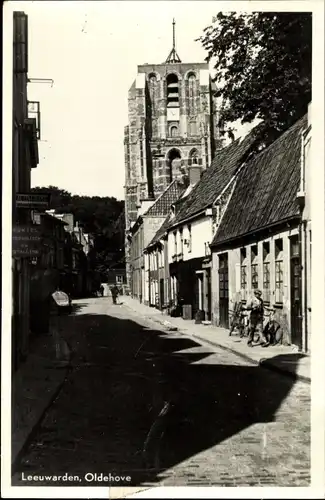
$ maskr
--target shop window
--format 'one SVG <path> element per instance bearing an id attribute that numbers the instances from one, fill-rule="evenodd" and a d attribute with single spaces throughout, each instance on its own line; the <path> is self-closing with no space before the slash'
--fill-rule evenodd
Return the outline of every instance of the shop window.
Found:
<path id="1" fill-rule="evenodd" d="M 263 294 L 264 302 L 269 303 L 270 301 L 270 246 L 269 242 L 265 242 L 264 244 L 263 242 Z"/>
<path id="2" fill-rule="evenodd" d="M 251 283 L 252 289 L 257 289 L 258 287 L 258 247 L 259 246 L 255 245 L 251 247 Z"/>
<path id="3" fill-rule="evenodd" d="M 242 248 L 240 251 L 241 256 L 240 273 L 240 281 L 241 295 L 243 300 L 247 300 L 247 255 L 246 248 Z"/>
<path id="4" fill-rule="evenodd" d="M 283 303 L 283 239 L 279 239 L 275 241 L 275 302 L 281 304 Z"/>

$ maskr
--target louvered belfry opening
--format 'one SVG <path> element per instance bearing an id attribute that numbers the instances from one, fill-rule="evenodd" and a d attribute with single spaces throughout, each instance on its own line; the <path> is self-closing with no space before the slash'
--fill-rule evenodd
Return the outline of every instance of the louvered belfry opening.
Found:
<path id="1" fill-rule="evenodd" d="M 179 107 L 179 83 L 177 75 L 173 74 L 171 74 L 167 76 L 167 107 Z"/>

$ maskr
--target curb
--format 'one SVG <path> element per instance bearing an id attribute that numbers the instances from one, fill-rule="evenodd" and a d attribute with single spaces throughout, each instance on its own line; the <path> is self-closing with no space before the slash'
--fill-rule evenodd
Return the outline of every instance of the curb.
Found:
<path id="1" fill-rule="evenodd" d="M 69 354 L 68 359 L 64 361 L 65 365 L 59 364 L 55 360 L 52 365 L 46 367 L 46 370 L 51 369 L 55 370 L 60 369 L 65 369 L 66 372 L 62 380 L 57 386 L 54 390 L 52 395 L 47 403 L 33 423 L 24 441 L 19 450 L 14 457 L 11 457 L 11 475 L 15 474 L 26 449 L 31 442 L 35 433 L 36 429 L 46 413 L 53 403 L 57 397 L 61 390 L 71 369 L 71 350 L 69 345 L 65 339 L 60 339 L 66 346 Z"/>
<path id="2" fill-rule="evenodd" d="M 178 327 L 175 327 L 178 332 L 188 335 L 201 341 L 229 352 L 243 359 L 263 368 L 267 369 L 300 381 L 310 384 L 312 379 L 303 375 L 297 374 L 276 365 L 275 365 L 266 358 L 263 358 L 259 360 L 256 360 L 247 355 L 229 347 L 220 344 L 215 341 L 211 341 L 204 338 L 199 335 L 188 332 L 188 330 L 184 329 L 179 330 Z M 163 321 L 147 316 L 147 319 L 160 324 L 161 326 L 168 327 Z M 132 307 L 127 304 L 124 304 L 128 307 L 135 312 L 137 312 Z M 166 331 L 171 331 L 167 329 Z"/>

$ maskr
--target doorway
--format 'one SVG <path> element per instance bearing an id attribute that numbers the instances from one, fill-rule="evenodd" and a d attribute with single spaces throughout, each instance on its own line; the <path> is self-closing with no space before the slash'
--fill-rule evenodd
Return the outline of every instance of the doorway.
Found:
<path id="1" fill-rule="evenodd" d="M 219 302 L 220 318 L 219 322 L 221 326 L 225 328 L 229 328 L 229 295 L 228 272 L 228 254 L 226 253 L 219 256 Z"/>
<path id="2" fill-rule="evenodd" d="M 291 343 L 295 345 L 300 349 L 302 348 L 302 280 L 301 257 L 300 246 L 298 236 L 290 238 L 290 275 L 291 279 L 290 288 L 291 316 Z"/>

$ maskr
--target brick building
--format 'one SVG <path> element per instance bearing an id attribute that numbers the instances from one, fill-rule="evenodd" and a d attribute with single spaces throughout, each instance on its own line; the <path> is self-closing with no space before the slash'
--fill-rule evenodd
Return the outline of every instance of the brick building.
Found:
<path id="1" fill-rule="evenodd" d="M 18 207 L 16 203 L 16 197 L 18 193 L 26 194 L 30 193 L 31 179 L 31 169 L 36 168 L 39 162 L 38 153 L 37 119 L 29 117 L 28 108 L 29 103 L 27 94 L 28 74 L 28 16 L 23 12 L 13 12 L 13 63 L 12 86 L 13 90 L 12 115 L 12 218 L 13 230 L 28 228 L 31 224 L 31 209 Z M 30 296 L 31 263 L 29 257 L 15 252 L 12 259 L 12 368 L 17 369 L 19 365 L 27 356 L 29 344 L 30 322 L 29 304 Z"/>
<path id="2" fill-rule="evenodd" d="M 138 65 L 136 77 L 128 93 L 128 102 L 129 122 L 125 129 L 124 143 L 125 149 L 125 192 L 126 210 L 126 235 L 139 216 L 138 210 L 143 203 L 157 199 L 174 180 L 187 181 L 188 165 L 199 164 L 204 169 L 208 167 L 214 154 L 215 122 L 215 104 L 212 97 L 210 73 L 207 63 L 182 63 L 175 49 L 175 36 L 172 50 L 164 63 Z M 126 237 L 126 267 L 128 284 L 131 280 L 129 265 L 130 251 L 129 241 Z"/>

